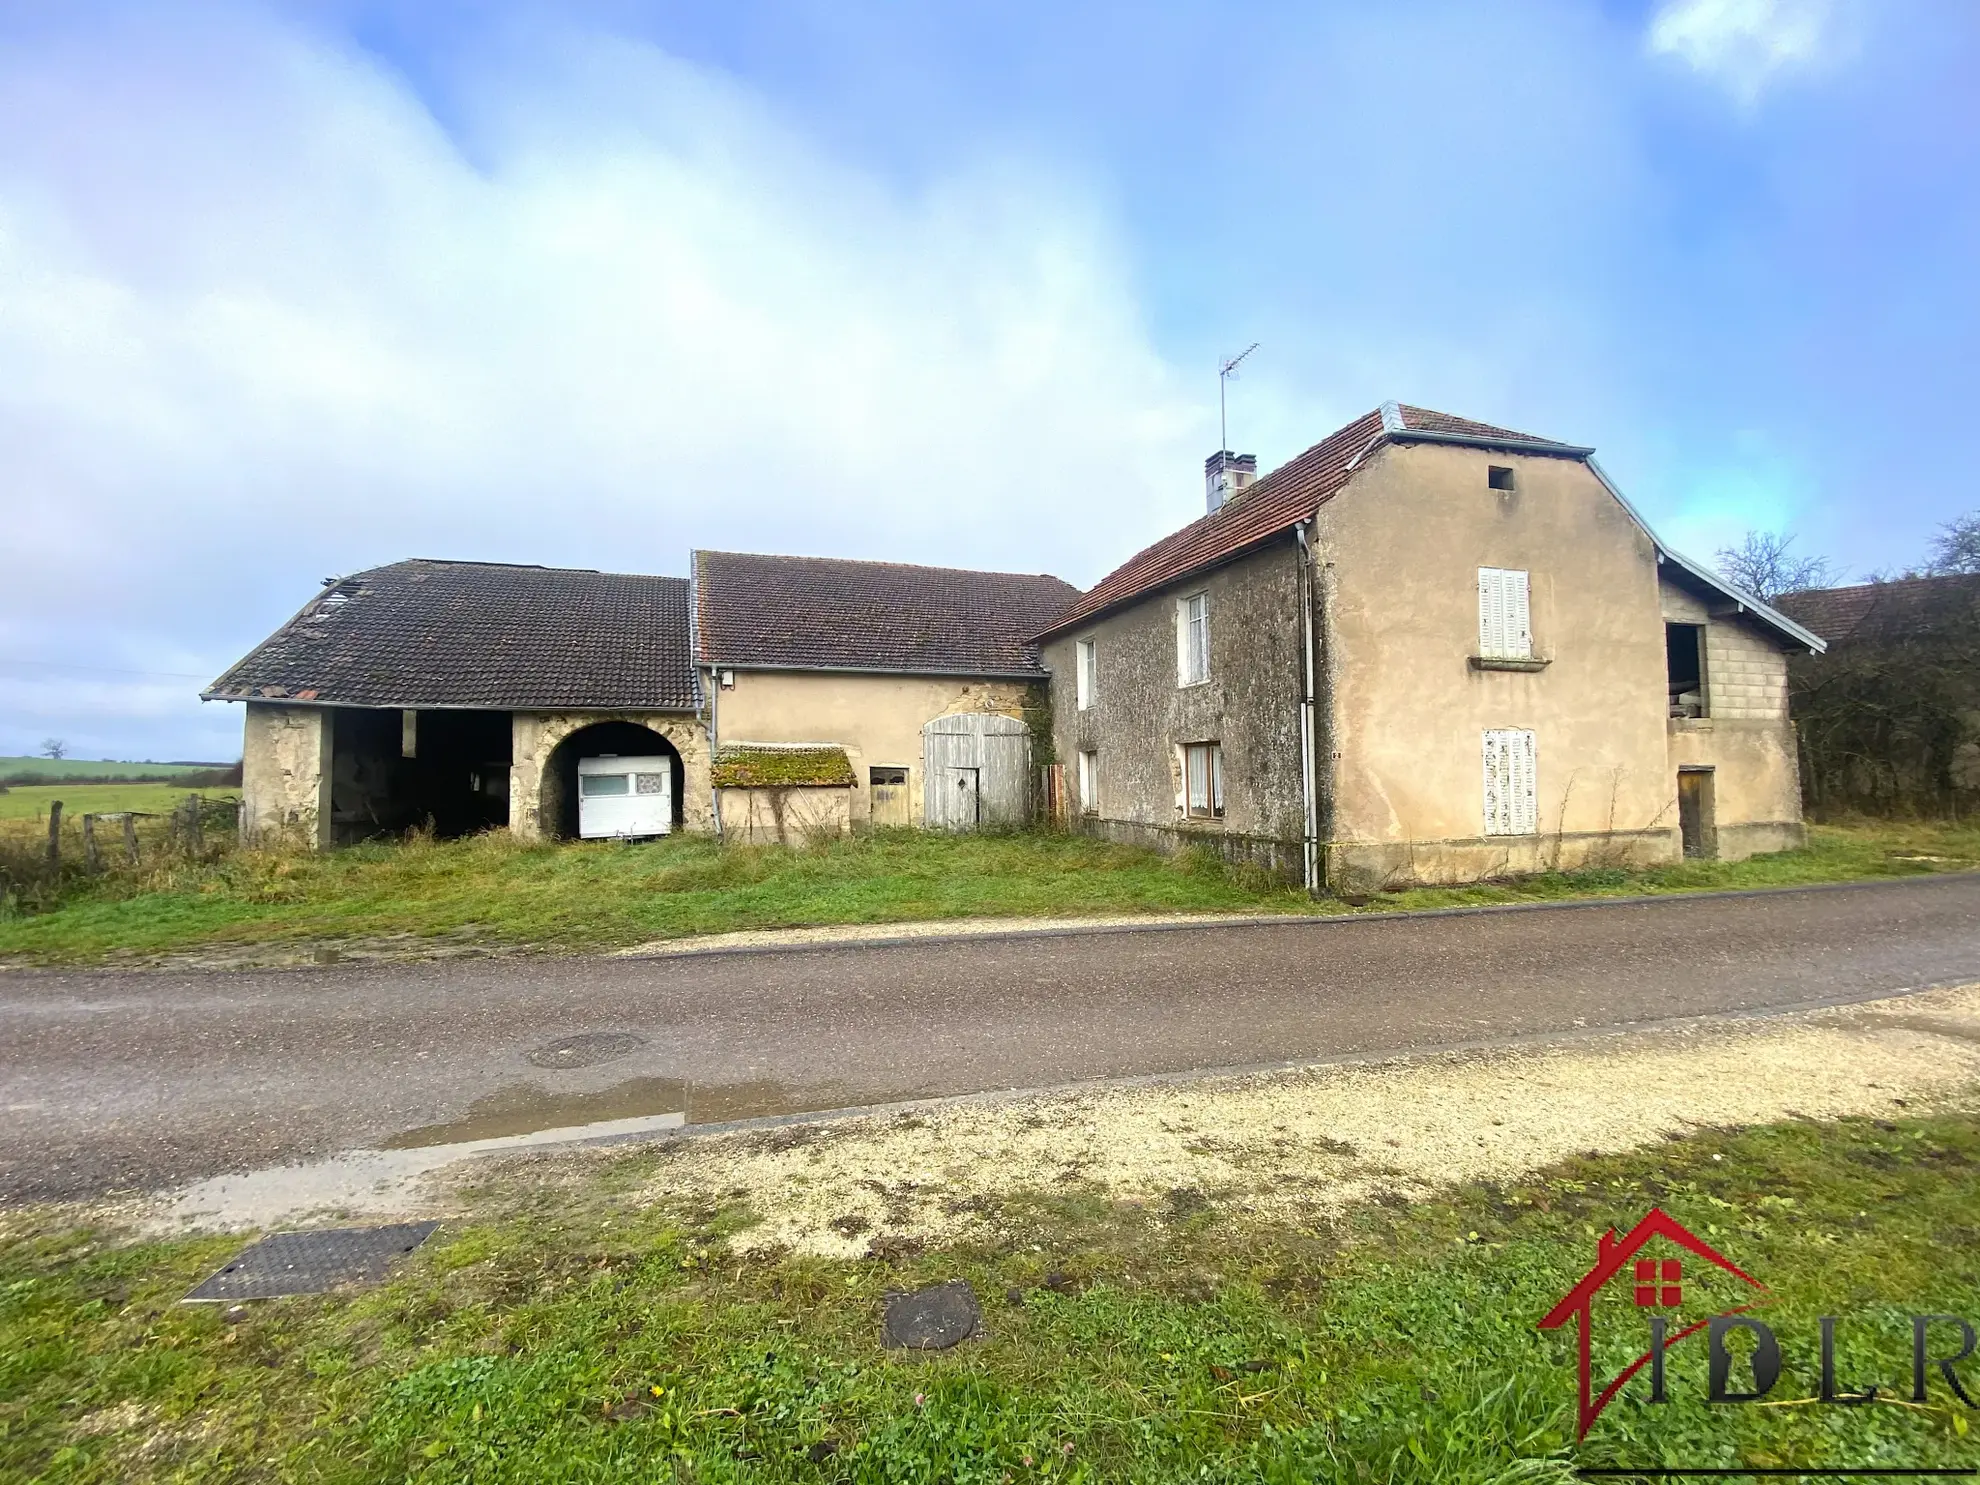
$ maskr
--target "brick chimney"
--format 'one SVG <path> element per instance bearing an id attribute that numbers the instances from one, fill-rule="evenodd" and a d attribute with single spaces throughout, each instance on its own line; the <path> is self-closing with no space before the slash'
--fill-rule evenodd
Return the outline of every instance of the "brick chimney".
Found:
<path id="1" fill-rule="evenodd" d="M 1225 450 L 1211 455 L 1205 462 L 1207 510 L 1213 513 L 1257 479 L 1257 459 L 1255 455 L 1238 455 Z"/>

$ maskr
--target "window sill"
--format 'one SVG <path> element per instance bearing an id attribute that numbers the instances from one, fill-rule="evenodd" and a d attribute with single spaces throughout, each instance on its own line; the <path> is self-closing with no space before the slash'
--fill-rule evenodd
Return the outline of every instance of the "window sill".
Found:
<path id="1" fill-rule="evenodd" d="M 1504 671 L 1528 673 L 1538 673 L 1552 663 L 1550 659 L 1535 657 L 1501 657 L 1473 655 L 1468 658 L 1472 668 L 1481 671 Z"/>

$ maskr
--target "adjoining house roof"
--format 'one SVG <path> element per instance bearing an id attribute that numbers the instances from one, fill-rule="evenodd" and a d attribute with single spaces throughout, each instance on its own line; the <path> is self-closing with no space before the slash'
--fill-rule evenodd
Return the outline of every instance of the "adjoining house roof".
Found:
<path id="1" fill-rule="evenodd" d="M 1044 675 L 1032 638 L 1078 597 L 1077 590 L 1057 577 L 915 566 L 890 563 L 700 551 L 695 554 L 697 653 L 701 664 L 742 668 L 781 668 L 1029 678 Z"/>
<path id="2" fill-rule="evenodd" d="M 844 748 L 834 746 L 799 744 L 784 745 L 744 743 L 718 748 L 713 762 L 712 783 L 719 788 L 852 787 L 856 778 Z"/>
<path id="3" fill-rule="evenodd" d="M 1223 506 L 1133 556 L 1089 590 L 1038 637 L 1041 641 L 1238 555 L 1293 528 L 1343 489 L 1367 455 L 1382 443 L 1434 442 L 1577 460 L 1588 467 L 1657 545 L 1660 560 L 1673 564 L 1690 580 L 1740 605 L 1794 643 L 1819 651 L 1824 641 L 1784 615 L 1665 545 L 1593 459 L 1594 449 L 1390 401 L 1353 421 L 1249 486 Z"/>
<path id="4" fill-rule="evenodd" d="M 1980 575 L 1958 574 L 1806 590 L 1781 596 L 1776 602 L 1780 610 L 1833 644 L 1844 642 L 1867 630 L 1882 633 L 1911 622 L 1930 621 L 1941 604 L 1967 595 L 1980 602 Z"/>
<path id="5" fill-rule="evenodd" d="M 1121 605 L 1291 529 L 1343 488 L 1365 455 L 1383 441 L 1454 441 L 1572 457 L 1585 457 L 1586 449 L 1417 407 L 1392 403 L 1359 417 L 1243 490 L 1227 504 L 1136 554 L 1079 598 L 1053 625 L 1050 634 Z"/>
<path id="6" fill-rule="evenodd" d="M 204 698 L 384 707 L 694 709 L 699 701 L 689 639 L 689 583 L 681 578 L 490 563 L 411 559 L 351 575 L 332 584 L 203 693 Z"/>

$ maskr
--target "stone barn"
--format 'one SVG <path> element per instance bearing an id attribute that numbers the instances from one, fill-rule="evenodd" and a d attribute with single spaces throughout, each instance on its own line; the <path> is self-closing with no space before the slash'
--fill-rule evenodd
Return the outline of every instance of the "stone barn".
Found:
<path id="1" fill-rule="evenodd" d="M 439 836 L 460 836 L 504 825 L 523 840 L 577 836 L 581 759 L 615 757 L 662 759 L 672 804 L 666 830 L 708 831 L 714 822 L 710 760 L 690 639 L 690 587 L 680 578 L 491 563 L 414 559 L 336 579 L 202 695 L 245 705 L 242 834 L 252 842 L 287 838 L 322 850 L 428 826 Z"/>

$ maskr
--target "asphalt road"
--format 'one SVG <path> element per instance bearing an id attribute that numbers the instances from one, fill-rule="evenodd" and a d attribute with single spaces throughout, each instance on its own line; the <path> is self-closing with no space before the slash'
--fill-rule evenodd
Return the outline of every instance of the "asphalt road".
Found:
<path id="1" fill-rule="evenodd" d="M 1980 979 L 1980 873 L 1821 889 L 1452 915 L 1112 931 L 649 959 L 519 959 L 202 974 L 14 972 L 0 978 L 0 1200 L 67 1198 L 162 1187 L 205 1176 L 391 1142 L 433 1143 L 684 1109 L 690 1123 L 1117 1076 L 1401 1052 L 1727 1012 L 1758 1011 Z"/>

